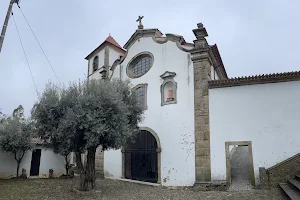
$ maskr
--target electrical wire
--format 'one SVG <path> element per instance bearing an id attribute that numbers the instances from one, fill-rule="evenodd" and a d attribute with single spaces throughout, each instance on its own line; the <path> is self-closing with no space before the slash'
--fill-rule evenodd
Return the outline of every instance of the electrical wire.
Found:
<path id="1" fill-rule="evenodd" d="M 61 85 L 60 82 L 60 81 L 54 69 L 47 56 L 40 43 L 35 34 L 28 21 L 20 6 L 18 5 L 20 4 L 17 4 L 26 22 L 30 29 L 38 44 L 46 59 L 53 72 L 55 76 L 58 81 L 59 85 Z"/>
<path id="2" fill-rule="evenodd" d="M 24 55 L 26 59 L 27 65 L 29 69 L 34 85 L 36 90 L 37 95 L 39 96 L 39 94 L 36 83 L 34 79 L 32 71 L 29 63 L 25 49 L 23 45 L 23 43 L 18 29 L 16 21 L 14 17 L 13 13 L 12 11 L 12 16 L 17 32 L 19 38 L 23 51 Z"/>

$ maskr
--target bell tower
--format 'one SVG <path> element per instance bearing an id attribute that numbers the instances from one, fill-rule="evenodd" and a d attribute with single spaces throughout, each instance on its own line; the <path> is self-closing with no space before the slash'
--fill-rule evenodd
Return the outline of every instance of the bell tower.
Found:
<path id="1" fill-rule="evenodd" d="M 109 78 L 111 75 L 110 71 L 114 61 L 118 59 L 126 53 L 126 51 L 117 43 L 113 37 L 109 35 L 104 42 L 99 45 L 95 50 L 88 55 L 85 59 L 88 60 L 88 78 L 103 79 Z"/>

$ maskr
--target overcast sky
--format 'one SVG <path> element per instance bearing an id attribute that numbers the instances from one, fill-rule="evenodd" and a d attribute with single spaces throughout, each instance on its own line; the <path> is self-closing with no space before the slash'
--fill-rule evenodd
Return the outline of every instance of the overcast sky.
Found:
<path id="1" fill-rule="evenodd" d="M 173 33 L 183 35 L 187 42 L 191 42 L 195 39 L 192 31 L 200 21 L 207 29 L 209 35 L 208 40 L 210 44 L 217 43 L 226 69 L 229 77 L 241 76 L 268 73 L 292 71 L 300 71 L 300 58 L 299 54 L 300 38 L 300 28 L 299 24 L 300 14 L 300 0 L 254 0 L 250 1 L 232 0 L 218 0 L 214 1 L 194 0 L 185 1 L 179 0 L 124 1 L 76 0 L 69 1 L 57 0 L 46 1 L 34 0 L 21 0 L 21 7 L 40 41 L 61 82 L 67 84 L 71 81 L 85 78 L 87 71 L 87 62 L 84 58 L 111 34 L 122 47 L 137 28 L 136 18 L 140 15 L 144 15 L 143 23 L 145 28 L 157 28 L 164 33 Z M 30 75 L 12 18 L 11 17 L 0 57 L 0 107 L 4 113 L 10 114 L 19 104 L 23 104 L 27 117 L 37 97 L 34 85 Z M 28 28 L 18 8 L 14 6 L 14 13 L 39 92 L 43 91 L 46 83 L 50 80 L 55 82 L 56 78 Z M 2 26 L 10 0 L 0 0 L 0 22 Z"/>

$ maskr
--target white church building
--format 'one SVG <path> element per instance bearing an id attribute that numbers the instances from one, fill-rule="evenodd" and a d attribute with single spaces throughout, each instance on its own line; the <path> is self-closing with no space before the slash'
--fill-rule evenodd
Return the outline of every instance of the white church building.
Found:
<path id="1" fill-rule="evenodd" d="M 166 186 L 191 186 L 197 183 L 208 183 L 216 181 L 225 182 L 229 185 L 241 180 L 251 185 L 266 184 L 276 184 L 300 172 L 300 72 L 295 72 L 236 78 L 228 78 L 222 59 L 217 46 L 208 44 L 206 38 L 208 34 L 201 22 L 193 32 L 196 38 L 192 43 L 187 42 L 182 36 L 174 34 L 163 34 L 157 29 L 144 29 L 139 16 L 140 24 L 136 30 L 122 47 L 110 36 L 85 58 L 88 60 L 88 79 L 129 79 L 137 92 L 139 101 L 145 108 L 144 119 L 140 125 L 141 130 L 134 143 L 129 143 L 119 150 L 109 150 L 104 152 L 104 175 L 111 178 L 135 180 L 156 183 Z"/>
<path id="2" fill-rule="evenodd" d="M 129 143 L 119 150 L 98 151 L 96 157 L 96 167 L 98 172 L 108 178 L 133 180 L 154 183 L 166 186 L 191 186 L 197 184 L 206 184 L 222 182 L 232 185 L 242 182 L 248 186 L 263 185 L 275 185 L 288 179 L 300 172 L 300 72 L 288 72 L 284 73 L 235 78 L 228 78 L 217 44 L 209 45 L 206 39 L 208 35 L 204 25 L 199 22 L 196 29 L 192 30 L 196 38 L 192 43 L 187 42 L 182 36 L 174 34 L 163 34 L 157 29 L 144 29 L 139 16 L 140 24 L 136 30 L 122 47 L 110 36 L 85 58 L 88 60 L 88 79 L 113 79 L 130 80 L 132 84 L 132 89 L 136 90 L 140 104 L 145 107 L 144 119 L 140 124 L 140 130 L 134 142 Z M 64 161 L 62 157 L 42 148 L 26 153 L 21 167 L 27 170 L 29 176 L 49 177 L 49 169 L 54 169 L 55 176 L 59 176 L 64 173 Z M 17 165 L 12 158 L 0 151 L 0 178 L 13 176 Z"/>

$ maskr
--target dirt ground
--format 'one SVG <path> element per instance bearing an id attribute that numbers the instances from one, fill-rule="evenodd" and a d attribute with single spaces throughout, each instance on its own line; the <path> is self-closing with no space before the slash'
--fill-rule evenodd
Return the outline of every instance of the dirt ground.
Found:
<path id="1" fill-rule="evenodd" d="M 196 191 L 192 188 L 178 189 L 171 189 L 163 187 L 157 187 L 107 179 L 103 180 L 97 180 L 97 190 L 102 192 L 96 192 L 93 194 L 86 196 L 81 196 L 73 191 L 72 189 L 76 184 L 78 180 L 74 179 L 70 180 L 64 179 L 28 179 L 26 180 L 0 180 L 0 200 L 73 200 L 77 199 L 90 200 L 98 199 L 109 200 L 189 200 L 212 199 L 222 200 L 227 199 L 237 200 L 242 199 L 252 200 L 265 199 L 263 200 L 272 199 L 277 200 L 282 199 L 286 199 L 282 192 L 276 188 L 269 190 L 255 190 L 239 192 L 220 192 L 216 191 L 204 192 Z"/>

